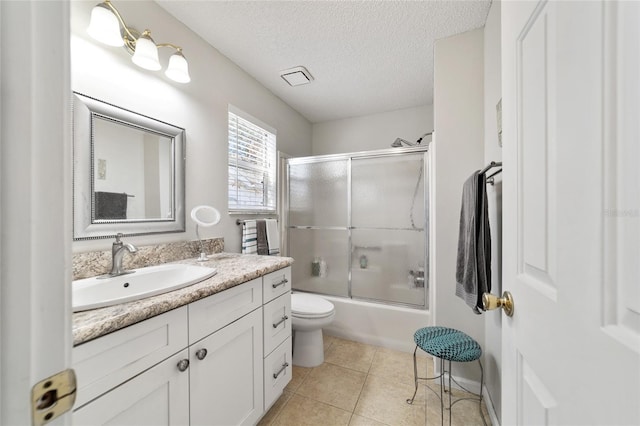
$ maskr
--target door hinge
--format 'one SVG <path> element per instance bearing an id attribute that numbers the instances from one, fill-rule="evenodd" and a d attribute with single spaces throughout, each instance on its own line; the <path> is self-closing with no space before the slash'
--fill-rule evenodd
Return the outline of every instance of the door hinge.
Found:
<path id="1" fill-rule="evenodd" d="M 71 409 L 75 401 L 76 395 L 76 378 L 74 370 L 67 369 L 41 381 L 33 386 L 31 394 L 32 418 L 32 425 L 37 426 L 44 425 Z"/>

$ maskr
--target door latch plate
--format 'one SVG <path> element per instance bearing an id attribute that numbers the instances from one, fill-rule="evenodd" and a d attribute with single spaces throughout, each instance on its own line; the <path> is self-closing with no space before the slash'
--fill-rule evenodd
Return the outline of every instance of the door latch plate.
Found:
<path id="1" fill-rule="evenodd" d="M 76 378 L 74 370 L 68 369 L 41 381 L 33 386 L 31 394 L 32 418 L 32 424 L 35 426 L 43 426 L 71 409 L 75 401 L 76 393 Z"/>

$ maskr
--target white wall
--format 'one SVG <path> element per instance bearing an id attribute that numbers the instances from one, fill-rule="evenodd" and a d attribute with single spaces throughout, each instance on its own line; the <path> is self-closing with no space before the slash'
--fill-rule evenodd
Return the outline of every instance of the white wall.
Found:
<path id="1" fill-rule="evenodd" d="M 484 118 L 485 122 L 484 131 L 484 155 L 485 163 L 502 160 L 502 149 L 499 145 L 496 116 L 496 105 L 501 98 L 501 32 L 500 28 L 501 20 L 501 4 L 499 0 L 493 0 L 484 31 L 484 95 L 485 109 Z M 501 324 L 502 314 L 498 311 L 485 313 L 485 342 L 484 351 L 485 381 L 489 395 L 499 422 L 500 421 L 501 405 L 501 355 L 502 341 Z M 488 185 L 487 190 L 489 202 L 489 214 L 492 243 L 492 293 L 498 295 L 502 293 L 502 279 L 501 268 L 502 246 L 502 174 L 495 176 L 495 186 Z"/>
<path id="2" fill-rule="evenodd" d="M 484 347 L 484 318 L 473 313 L 463 300 L 455 296 L 457 246 L 462 189 L 464 181 L 475 171 L 484 167 L 483 74 L 483 28 L 437 41 L 435 45 L 434 72 L 434 114 L 436 137 L 432 150 L 433 166 L 435 176 L 433 201 L 435 234 L 434 268 L 436 291 L 435 324 L 452 327 L 463 331 L 475 339 Z M 476 362 L 454 365 L 454 375 L 479 382 L 480 372 Z"/>
<path id="3" fill-rule="evenodd" d="M 433 106 L 428 104 L 423 106 L 403 109 L 364 116 L 324 122 L 314 124 L 312 130 L 312 149 L 313 155 L 320 155 L 364 151 L 389 148 L 395 139 L 399 137 L 411 142 L 414 142 L 424 134 L 433 131 Z M 424 141 L 430 141 L 427 137 Z"/>
<path id="4" fill-rule="evenodd" d="M 235 106 L 277 129 L 278 149 L 294 156 L 311 155 L 311 125 L 307 120 L 152 1 L 120 2 L 116 5 L 129 25 L 140 30 L 149 28 L 156 43 L 169 42 L 182 46 L 190 67 L 191 83 L 184 85 L 173 82 L 164 76 L 163 71 L 152 72 L 133 66 L 130 55 L 123 49 L 101 45 L 86 34 L 91 9 L 96 1 L 71 1 L 72 36 L 71 41 L 72 89 L 79 92 L 186 129 L 186 213 L 199 204 L 211 204 L 222 212 L 222 220 L 217 226 L 200 230 L 203 237 L 224 237 L 226 250 L 239 252 L 240 248 L 240 229 L 227 211 L 227 119 L 228 103 Z M 195 239 L 195 226 L 187 219 L 187 233 L 182 233 L 129 238 L 134 244 L 146 244 Z M 109 248 L 110 240 L 73 242 L 74 252 Z M 160 61 L 166 67 L 170 49 L 161 49 Z"/>

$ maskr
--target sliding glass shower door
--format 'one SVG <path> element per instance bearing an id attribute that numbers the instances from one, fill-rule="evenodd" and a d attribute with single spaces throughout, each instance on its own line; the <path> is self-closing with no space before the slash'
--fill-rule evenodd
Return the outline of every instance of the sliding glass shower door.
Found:
<path id="1" fill-rule="evenodd" d="M 423 150 L 389 150 L 338 156 L 308 157 L 288 160 L 288 208 L 287 223 L 289 256 L 296 258 L 292 270 L 294 288 L 298 290 L 423 308 L 427 306 L 427 202 L 426 183 L 427 153 Z"/>

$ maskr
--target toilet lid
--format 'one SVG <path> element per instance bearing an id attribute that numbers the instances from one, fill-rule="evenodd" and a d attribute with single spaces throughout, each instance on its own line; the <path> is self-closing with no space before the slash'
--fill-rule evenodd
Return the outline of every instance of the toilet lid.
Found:
<path id="1" fill-rule="evenodd" d="M 291 295 L 291 307 L 292 313 L 302 317 L 311 317 L 326 316 L 330 314 L 334 311 L 334 305 L 326 299 L 313 295 L 300 293 L 296 293 Z"/>

